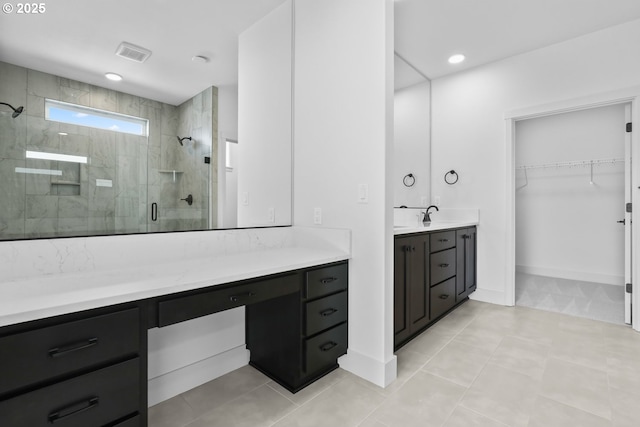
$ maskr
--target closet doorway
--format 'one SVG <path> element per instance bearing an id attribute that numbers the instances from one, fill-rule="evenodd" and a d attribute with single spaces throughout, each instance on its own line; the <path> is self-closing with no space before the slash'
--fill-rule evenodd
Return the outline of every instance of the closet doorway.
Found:
<path id="1" fill-rule="evenodd" d="M 631 323 L 631 297 L 624 286 L 631 281 L 631 134 L 627 132 L 626 123 L 631 122 L 631 104 L 617 104 L 521 120 L 515 123 L 515 304 L 620 324 Z"/>

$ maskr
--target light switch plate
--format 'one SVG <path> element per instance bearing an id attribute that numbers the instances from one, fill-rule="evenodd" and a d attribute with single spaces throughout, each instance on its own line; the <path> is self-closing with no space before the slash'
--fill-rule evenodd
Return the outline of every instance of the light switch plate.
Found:
<path id="1" fill-rule="evenodd" d="M 268 222 L 271 223 L 275 223 L 275 208 L 271 207 L 269 208 L 268 209 Z"/>
<path id="2" fill-rule="evenodd" d="M 322 223 L 322 209 L 318 207 L 317 206 L 314 210 L 313 221 L 315 225 L 321 225 Z"/>
<path id="3" fill-rule="evenodd" d="M 434 205 L 439 207 L 441 203 L 441 199 L 440 196 L 435 196 L 434 199 Z"/>
<path id="4" fill-rule="evenodd" d="M 362 203 L 364 204 L 368 203 L 369 200 L 368 195 L 368 184 L 359 184 L 358 187 L 358 203 Z"/>

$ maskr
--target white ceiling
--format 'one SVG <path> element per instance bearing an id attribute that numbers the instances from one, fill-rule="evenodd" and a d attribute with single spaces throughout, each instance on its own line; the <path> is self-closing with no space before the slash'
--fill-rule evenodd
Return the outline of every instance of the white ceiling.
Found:
<path id="1" fill-rule="evenodd" d="M 609 27 L 640 18 L 640 0 L 395 0 L 395 50 L 428 77 L 432 79 L 560 42 Z M 399 72 L 396 88 L 402 87 L 422 81 L 417 73 Z M 446 61 L 454 52 L 466 55 L 466 61 L 454 66 Z"/>
<path id="2" fill-rule="evenodd" d="M 26 67 L 176 105 L 192 97 L 209 86 L 234 85 L 237 81 L 237 43 L 239 34 L 285 0 L 110 0 L 98 1 L 76 0 L 57 0 L 45 3 L 47 12 L 39 15 L 0 14 L 0 60 Z M 559 42 L 604 28 L 640 18 L 640 0 L 396 0 L 395 5 L 395 50 L 429 78 L 435 78 Z M 146 63 L 140 64 L 115 56 L 115 50 L 123 40 L 151 50 L 153 54 Z M 419 74 L 397 59 L 397 88 L 424 80 Z M 464 63 L 454 66 L 447 63 L 447 58 L 458 51 L 468 56 Z M 103 77 L 108 70 L 124 76 L 124 81 L 114 84 Z M 212 59 L 206 64 L 192 63 L 193 55 L 203 55 Z"/>
<path id="3" fill-rule="evenodd" d="M 56 0 L 45 3 L 47 11 L 40 15 L 0 14 L 0 61 L 6 62 L 176 105 L 180 104 L 210 86 L 232 85 L 237 83 L 238 35 L 286 0 Z M 150 58 L 142 64 L 115 56 L 115 52 L 122 40 L 148 49 L 153 52 Z M 122 75 L 125 79 L 117 84 L 105 79 L 104 73 L 109 71 Z M 207 64 L 198 64 L 191 61 L 194 55 L 202 55 L 212 59 Z"/>

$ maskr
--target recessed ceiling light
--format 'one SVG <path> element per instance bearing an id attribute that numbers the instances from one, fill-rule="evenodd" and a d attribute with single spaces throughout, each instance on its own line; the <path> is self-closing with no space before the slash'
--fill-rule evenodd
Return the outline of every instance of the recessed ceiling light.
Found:
<path id="1" fill-rule="evenodd" d="M 121 81 L 123 77 L 118 74 L 110 72 L 106 73 L 105 72 L 105 77 L 110 80 L 115 81 Z"/>
<path id="2" fill-rule="evenodd" d="M 201 63 L 203 64 L 208 62 L 209 60 L 207 57 L 199 55 L 197 55 L 192 57 L 192 61 L 195 63 Z"/>
<path id="3" fill-rule="evenodd" d="M 465 56 L 461 54 L 454 54 L 456 55 L 452 55 L 448 60 L 449 63 L 453 64 L 457 64 L 462 62 L 465 60 Z"/>

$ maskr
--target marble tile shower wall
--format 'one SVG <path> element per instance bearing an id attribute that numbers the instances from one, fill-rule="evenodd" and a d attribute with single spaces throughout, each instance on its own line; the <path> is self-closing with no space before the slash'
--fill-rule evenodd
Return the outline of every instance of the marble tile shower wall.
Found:
<path id="1" fill-rule="evenodd" d="M 217 88 L 209 88 L 170 111 L 166 109 L 162 122 L 160 146 L 150 145 L 149 200 L 158 203 L 159 208 L 158 221 L 150 223 L 150 231 L 159 231 L 199 230 L 208 228 L 208 223 L 210 188 L 217 188 L 217 162 L 212 159 L 217 159 L 217 145 L 214 141 L 217 131 L 215 108 L 217 101 Z M 182 147 L 175 137 L 191 137 L 191 140 L 184 140 Z M 189 205 L 184 199 L 192 194 L 193 204 Z M 205 163 L 205 156 L 211 158 L 211 163 Z M 215 216 L 211 224 L 216 224 Z"/>
<path id="2" fill-rule="evenodd" d="M 158 186 L 160 169 L 177 169 L 183 166 L 171 162 L 176 159 L 162 150 L 172 136 L 174 146 L 180 147 L 175 138 L 179 120 L 178 107 L 9 64 L 0 62 L 0 101 L 25 107 L 23 114 L 13 120 L 10 114 L 0 114 L 0 185 L 2 197 L 0 204 L 0 240 L 40 237 L 73 236 L 103 234 L 115 234 L 183 229 L 181 224 L 150 225 L 149 205 L 155 189 L 148 185 L 153 181 Z M 52 99 L 149 119 L 149 138 L 45 120 L 44 98 Z M 46 160 L 26 159 L 25 150 L 43 151 L 89 157 L 88 164 L 66 163 Z M 16 168 L 62 170 L 62 176 L 23 173 L 16 173 Z M 185 223 L 194 224 L 196 215 L 203 215 L 199 220 L 206 225 L 207 209 L 199 210 Z M 97 180 L 106 180 L 111 186 L 99 186 Z M 201 202 L 208 209 L 208 202 L 202 198 Z M 156 202 L 161 206 L 163 199 Z"/>

